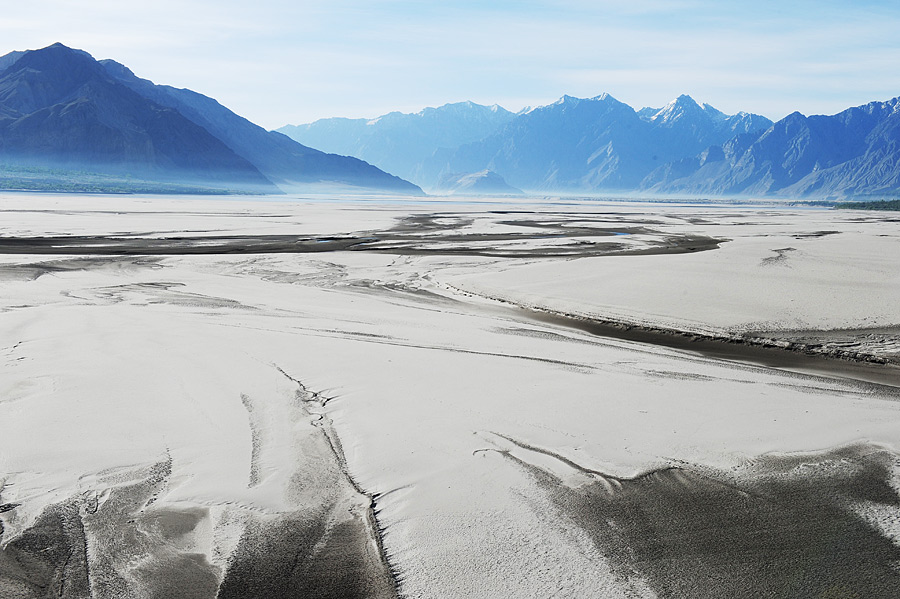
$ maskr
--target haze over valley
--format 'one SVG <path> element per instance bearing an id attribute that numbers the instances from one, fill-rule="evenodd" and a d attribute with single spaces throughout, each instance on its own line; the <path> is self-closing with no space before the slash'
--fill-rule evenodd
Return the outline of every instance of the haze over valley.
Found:
<path id="1" fill-rule="evenodd" d="M 661 108 L 635 109 L 606 94 L 584 99 L 565 96 L 555 103 L 512 113 L 500 107 L 464 102 L 407 114 L 395 112 L 372 119 L 327 119 L 268 132 L 204 95 L 143 80 L 115 60 L 95 61 L 89 54 L 57 44 L 38 51 L 8 53 L 0 62 L 0 157 L 5 189 L 222 193 L 281 193 L 294 190 L 333 190 L 419 194 L 423 188 L 438 194 L 509 193 L 619 194 L 652 197 L 767 197 L 787 199 L 862 200 L 895 197 L 899 192 L 897 136 L 900 126 L 896 99 L 850 108 L 832 116 L 805 116 L 795 112 L 775 123 L 762 116 L 743 112 L 729 115 L 683 94 Z"/>

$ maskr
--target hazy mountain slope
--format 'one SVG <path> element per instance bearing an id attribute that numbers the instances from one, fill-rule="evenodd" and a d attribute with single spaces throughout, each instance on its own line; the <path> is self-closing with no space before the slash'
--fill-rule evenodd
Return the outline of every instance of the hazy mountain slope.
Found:
<path id="1" fill-rule="evenodd" d="M 682 96 L 660 110 L 644 109 L 639 112 L 606 94 L 583 100 L 566 96 L 553 104 L 535 109 L 519 116 L 487 138 L 455 149 L 438 151 L 425 165 L 426 176 L 437 179 L 447 173 L 492 170 L 501 175 L 509 184 L 523 189 L 577 191 L 613 190 L 628 191 L 635 189 L 648 174 L 663 164 L 697 154 L 710 145 L 723 143 L 737 132 L 768 126 L 771 122 L 757 115 L 740 114 L 729 117 L 707 105 L 701 106 L 688 96 Z"/>
<path id="2" fill-rule="evenodd" d="M 664 193 L 697 193 L 779 195 L 788 197 L 873 195 L 900 192 L 900 97 L 886 102 L 874 102 L 830 116 L 806 116 L 795 112 L 774 124 L 757 136 L 739 136 L 720 147 L 709 148 L 702 157 L 690 158 L 654 171 L 642 183 L 643 189 Z"/>
<path id="3" fill-rule="evenodd" d="M 444 176 L 434 189 L 453 195 L 522 195 L 522 191 L 507 184 L 498 174 L 488 170 L 475 173 L 457 174 L 449 174 Z"/>
<path id="4" fill-rule="evenodd" d="M 103 68 L 86 53 L 56 44 L 45 49 L 26 52 L 0 73 L 0 158 L 6 163 L 81 169 L 96 172 L 127 173 L 169 180 L 228 182 L 271 192 L 274 187 L 251 163 L 237 155 L 217 138 L 176 111 L 142 97 L 110 77 Z"/>
<path id="5" fill-rule="evenodd" d="M 732 115 L 728 115 L 705 103 L 700 105 L 689 96 L 681 95 L 664 107 L 650 114 L 644 109 L 637 112 L 642 119 L 660 128 L 669 129 L 675 133 L 667 142 L 677 144 L 683 143 L 693 147 L 704 148 L 715 143 L 721 143 L 736 135 L 764 130 L 772 125 L 772 121 L 762 116 L 743 112 Z"/>
<path id="6" fill-rule="evenodd" d="M 386 173 L 359 159 L 326 153 L 302 145 L 277 132 L 270 132 L 237 115 L 213 99 L 193 91 L 161 85 L 139 78 L 126 67 L 112 60 L 105 60 L 100 62 L 111 75 L 137 93 L 162 105 L 175 109 L 219 138 L 236 153 L 254 164 L 268 178 L 280 184 L 320 182 L 333 182 L 369 188 L 420 194 L 421 190 L 408 182 Z"/>
<path id="7" fill-rule="evenodd" d="M 393 112 L 374 119 L 329 118 L 302 125 L 288 125 L 277 130 L 302 143 L 326 151 L 354 156 L 367 161 L 385 170 L 421 185 L 430 187 L 437 182 L 433 179 L 423 178 L 422 162 L 440 147 L 452 148 L 484 138 L 514 118 L 514 114 L 498 106 L 483 106 L 468 101 L 423 110 L 414 114 Z"/>
<path id="8" fill-rule="evenodd" d="M 14 51 L 0 57 L 0 72 L 6 69 L 10 66 L 26 53 L 23 51 Z"/>

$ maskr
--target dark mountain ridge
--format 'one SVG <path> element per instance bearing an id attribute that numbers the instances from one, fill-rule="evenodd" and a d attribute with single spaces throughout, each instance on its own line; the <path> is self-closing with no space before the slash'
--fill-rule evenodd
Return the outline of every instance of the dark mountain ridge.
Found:
<path id="1" fill-rule="evenodd" d="M 128 68 L 112 60 L 104 60 L 100 62 L 109 74 L 137 93 L 162 105 L 175 109 L 216 136 L 237 154 L 246 158 L 268 178 L 283 187 L 330 181 L 363 187 L 374 187 L 406 193 L 422 193 L 419 189 L 400 178 L 383 172 L 376 167 L 356 158 L 326 153 L 303 145 L 278 132 L 270 132 L 229 110 L 213 99 L 193 91 L 155 84 L 151 81 L 139 78 Z"/>
<path id="2" fill-rule="evenodd" d="M 318 184 L 406 193 L 421 194 L 420 188 L 354 158 L 331 155 L 301 145 L 282 135 L 265 131 L 204 95 L 155 84 L 136 77 L 125 67 L 112 61 L 97 62 L 85 52 L 56 44 L 44 49 L 6 55 L 0 59 L 0 65 L 7 65 L 0 72 L 0 159 L 4 164 L 139 177 L 148 180 L 185 182 L 260 193 L 280 193 L 273 181 L 285 186 Z"/>
<path id="3" fill-rule="evenodd" d="M 85 53 L 57 44 L 41 50 L 26 52 L 0 73 L 0 105 L 4 109 L 0 121 L 0 159 L 9 164 L 79 169 L 172 180 L 218 182 L 230 181 L 245 187 L 273 191 L 273 186 L 251 163 L 236 154 L 202 127 L 192 122 L 176 111 L 151 102 L 113 80 L 100 65 Z"/>

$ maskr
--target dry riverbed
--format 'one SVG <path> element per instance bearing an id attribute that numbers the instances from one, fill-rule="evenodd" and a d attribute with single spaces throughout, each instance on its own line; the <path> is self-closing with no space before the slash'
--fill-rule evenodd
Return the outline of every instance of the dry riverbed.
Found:
<path id="1" fill-rule="evenodd" d="M 900 307 L 900 232 L 886 214 L 753 206 L 669 205 L 548 199 L 479 202 L 298 199 L 263 200 L 25 195 L 0 196 L 0 595 L 12 597 L 818 597 L 894 597 L 900 584 Z"/>

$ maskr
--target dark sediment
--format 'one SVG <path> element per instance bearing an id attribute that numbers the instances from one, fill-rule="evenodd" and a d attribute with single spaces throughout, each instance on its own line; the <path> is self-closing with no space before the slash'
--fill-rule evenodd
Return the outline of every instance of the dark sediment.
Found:
<path id="1" fill-rule="evenodd" d="M 577 257 L 631 254 L 687 253 L 716 249 L 721 241 L 709 237 L 692 235 L 668 236 L 658 243 L 637 247 L 611 242 L 595 243 L 582 239 L 569 244 L 540 246 L 525 248 L 503 248 L 505 242 L 517 243 L 539 239 L 565 239 L 584 236 L 575 231 L 557 235 L 495 234 L 468 234 L 424 237 L 390 234 L 361 237 L 331 237 L 307 238 L 280 235 L 264 236 L 217 236 L 157 238 L 73 237 L 0 238 L 0 254 L 145 256 L 250 254 L 271 253 L 317 253 L 339 251 L 361 251 L 405 255 L 443 255 L 532 258 L 539 257 Z M 614 231 L 595 232 L 590 237 L 609 237 L 617 235 Z M 435 247 L 436 243 L 449 244 L 445 247 Z"/>
<path id="2" fill-rule="evenodd" d="M 528 317 L 536 321 L 568 327 L 599 336 L 694 352 L 710 358 L 750 363 L 779 369 L 815 373 L 825 376 L 837 376 L 878 385 L 884 393 L 897 394 L 900 387 L 900 362 L 892 357 L 838 348 L 830 348 L 824 344 L 811 345 L 799 340 L 794 341 L 751 335 L 716 336 L 607 320 L 591 319 L 555 312 L 524 308 L 520 308 Z M 828 336 L 828 331 L 821 331 L 819 335 Z"/>
<path id="3" fill-rule="evenodd" d="M 78 503 L 68 502 L 46 509 L 29 529 L 9 542 L 0 552 L 0 597 L 23 599 L 53 598 L 78 599 L 91 596 L 90 591 L 85 534 Z"/>
<path id="4" fill-rule="evenodd" d="M 43 275 L 88 270 L 107 270 L 136 268 L 162 268 L 157 258 L 147 257 L 104 257 L 83 257 L 14 264 L 0 264 L 0 280 L 36 280 Z"/>
<path id="5" fill-rule="evenodd" d="M 99 489 L 47 507 L 34 523 L 16 534 L 0 552 L 0 597 L 22 599 L 119 599 L 131 597 L 154 599 L 212 599 L 217 598 L 272 599 L 303 597 L 396 599 L 398 588 L 382 551 L 371 500 L 348 480 L 340 452 L 335 450 L 325 424 L 311 424 L 305 434 L 299 433 L 298 469 L 291 479 L 287 501 L 292 507 L 280 513 L 231 508 L 231 517 L 245 523 L 244 531 L 224 570 L 210 562 L 206 554 L 197 552 L 196 530 L 209 525 L 210 515 L 208 507 L 159 505 L 158 498 L 166 492 L 172 466 L 170 460 L 128 471 L 101 473 Z M 321 404 L 315 395 L 300 389 L 309 402 Z M 3 503 L 4 512 L 15 514 L 16 504 Z"/>
<path id="6" fill-rule="evenodd" d="M 298 460 L 304 460 L 292 477 L 288 497 L 298 508 L 284 513 L 256 518 L 246 529 L 229 563 L 217 597 L 231 599 L 262 597 L 276 599 L 301 597 L 394 599 L 398 596 L 396 580 L 384 554 L 372 499 L 361 490 L 348 474 L 342 449 L 328 418 L 320 409 L 327 400 L 317 393 L 308 390 L 301 381 L 277 367 L 280 373 L 297 385 L 294 406 L 307 417 L 319 416 L 299 441 Z"/>
<path id="7" fill-rule="evenodd" d="M 315 514 L 298 513 L 279 517 L 269 522 L 261 522 L 247 529 L 239 544 L 217 595 L 219 599 L 265 598 L 270 599 L 292 599 L 298 597 L 309 597 L 343 599 L 396 597 L 392 581 L 379 574 L 380 559 L 371 544 L 364 518 L 358 514 L 342 522 L 332 522 L 334 515 L 329 513 L 335 506 L 323 506 L 322 512 Z"/>
<path id="8" fill-rule="evenodd" d="M 218 583 L 217 569 L 202 555 L 183 551 L 179 540 L 193 531 L 206 514 L 206 510 L 148 509 L 166 485 L 170 470 L 170 463 L 166 461 L 135 471 L 105 476 L 106 483 L 112 485 L 102 503 L 94 493 L 86 493 L 47 507 L 33 523 L 10 540 L 0 552 L 0 597 L 33 598 L 100 599 L 128 597 L 204 599 L 214 596 Z"/>
<path id="9" fill-rule="evenodd" d="M 465 231 L 474 221 L 474 216 L 463 213 L 413 214 L 398 220 L 395 226 L 382 230 L 334 236 L 256 235 L 164 235 L 160 234 L 93 236 L 15 237 L 0 238 L 0 254 L 91 255 L 192 255 L 282 253 L 314 253 L 338 251 L 360 251 L 407 255 L 448 255 L 523 258 L 550 257 L 576 257 L 631 254 L 686 253 L 717 249 L 722 240 L 702 235 L 676 234 L 650 228 L 651 221 L 636 220 L 624 225 L 602 215 L 547 213 L 542 218 L 502 221 L 500 225 L 519 227 L 521 231 L 492 233 Z M 632 235 L 642 235 L 641 241 L 614 242 L 610 239 L 627 239 Z"/>
<path id="10" fill-rule="evenodd" d="M 284 235 L 266 236 L 213 236 L 191 237 L 141 238 L 94 236 L 37 237 L 0 238 L 0 254 L 75 255 L 125 256 L 130 255 L 195 255 L 322 252 L 343 250 L 364 240 L 353 238 L 307 238 Z"/>
<path id="11" fill-rule="evenodd" d="M 894 510 L 900 508 L 900 497 L 890 484 L 891 468 L 897 457 L 882 448 L 860 445 L 823 454 L 761 458 L 732 473 L 685 465 L 654 470 L 633 478 L 620 478 L 582 469 L 597 481 L 574 489 L 563 484 L 555 475 L 510 454 L 505 454 L 528 470 L 548 493 L 560 510 L 591 537 L 599 550 L 611 561 L 614 573 L 625 583 L 636 578 L 644 581 L 659 597 L 677 599 L 793 598 L 854 597 L 872 599 L 896 598 L 900 584 L 900 548 L 853 509 L 861 503 L 880 504 Z"/>

